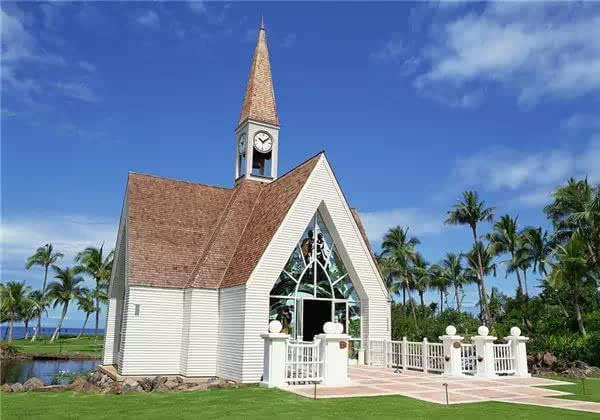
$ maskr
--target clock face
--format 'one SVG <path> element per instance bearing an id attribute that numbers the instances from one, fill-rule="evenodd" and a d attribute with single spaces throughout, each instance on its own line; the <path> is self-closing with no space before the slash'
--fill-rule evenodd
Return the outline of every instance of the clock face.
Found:
<path id="1" fill-rule="evenodd" d="M 267 153 L 271 150 L 273 143 L 271 136 L 267 133 L 262 131 L 255 134 L 254 139 L 254 146 L 256 150 L 262 153 Z"/>
<path id="2" fill-rule="evenodd" d="M 245 155 L 246 149 L 246 134 L 243 134 L 239 136 L 238 149 L 239 154 L 244 155 Z"/>

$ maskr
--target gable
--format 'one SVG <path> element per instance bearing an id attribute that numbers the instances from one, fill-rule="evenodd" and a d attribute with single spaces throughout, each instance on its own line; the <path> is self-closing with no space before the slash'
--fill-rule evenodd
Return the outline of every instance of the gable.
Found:
<path id="1" fill-rule="evenodd" d="M 370 298 L 386 299 L 389 297 L 367 241 L 346 201 L 337 181 L 324 155 L 322 155 L 295 201 L 289 210 L 248 281 L 248 286 L 264 289 L 268 294 L 309 222 L 318 209 L 335 241 L 340 244 L 339 251 L 344 263 L 351 274 L 351 278 L 357 281 L 356 287 L 361 299 Z"/>

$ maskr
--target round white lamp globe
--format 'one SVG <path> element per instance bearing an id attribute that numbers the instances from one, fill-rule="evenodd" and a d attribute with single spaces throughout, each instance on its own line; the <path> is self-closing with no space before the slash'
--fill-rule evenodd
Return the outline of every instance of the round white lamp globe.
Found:
<path id="1" fill-rule="evenodd" d="M 487 336 L 489 332 L 489 329 L 485 326 L 483 325 L 478 328 L 478 334 L 481 336 Z"/>
<path id="2" fill-rule="evenodd" d="M 510 335 L 513 336 L 517 337 L 521 335 L 521 329 L 515 326 L 510 329 Z"/>
<path id="3" fill-rule="evenodd" d="M 456 329 L 454 326 L 450 325 L 448 325 L 445 331 L 448 336 L 452 336 L 456 335 L 457 330 Z"/>
<path id="4" fill-rule="evenodd" d="M 343 332 L 343 325 L 339 322 L 335 324 L 336 328 L 336 333 L 338 334 L 342 334 Z"/>
<path id="5" fill-rule="evenodd" d="M 323 332 L 326 334 L 335 334 L 337 328 L 333 322 L 327 321 L 323 326 Z"/>
<path id="6" fill-rule="evenodd" d="M 274 320 L 269 323 L 269 332 L 272 333 L 280 333 L 282 329 L 282 325 L 280 321 L 276 320 Z"/>

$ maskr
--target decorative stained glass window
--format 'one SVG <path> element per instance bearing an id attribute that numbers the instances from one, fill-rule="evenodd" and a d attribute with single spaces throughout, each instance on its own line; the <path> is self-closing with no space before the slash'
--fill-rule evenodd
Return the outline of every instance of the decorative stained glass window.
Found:
<path id="1" fill-rule="evenodd" d="M 284 320 L 283 324 L 290 323 L 289 331 L 291 335 L 296 327 L 302 336 L 302 316 L 298 315 L 301 311 L 302 305 L 302 300 L 310 299 L 327 300 L 332 302 L 331 311 L 331 321 L 336 319 L 344 325 L 344 331 L 360 338 L 360 300 L 349 274 L 341 258 L 333 238 L 324 222 L 321 214 L 317 212 L 310 222 L 291 254 L 271 291 L 271 302 L 270 319 Z"/>

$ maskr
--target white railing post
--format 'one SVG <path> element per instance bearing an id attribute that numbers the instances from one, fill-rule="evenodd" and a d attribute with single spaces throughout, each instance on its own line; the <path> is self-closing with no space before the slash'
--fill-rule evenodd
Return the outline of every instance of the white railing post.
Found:
<path id="1" fill-rule="evenodd" d="M 514 364 L 515 376 L 524 377 L 530 377 L 531 375 L 528 371 L 527 357 L 526 344 L 529 339 L 528 337 L 521 336 L 521 331 L 517 326 L 510 328 L 510 336 L 505 337 L 510 343 L 512 350 L 512 356 L 514 359 Z"/>
<path id="2" fill-rule="evenodd" d="M 492 378 L 496 377 L 493 343 L 498 337 L 488 336 L 489 331 L 488 328 L 484 326 L 480 326 L 478 330 L 478 336 L 471 337 L 476 348 L 477 362 L 476 376 L 484 378 Z"/>
<path id="3" fill-rule="evenodd" d="M 385 362 L 385 367 L 390 367 L 392 358 L 391 354 L 392 350 L 392 345 L 391 340 L 385 339 L 384 344 L 385 359 L 384 364 Z"/>
<path id="4" fill-rule="evenodd" d="M 428 342 L 427 337 L 423 338 L 421 355 L 422 357 L 422 364 L 423 372 L 427 372 L 428 370 Z"/>
<path id="5" fill-rule="evenodd" d="M 286 345 L 289 335 L 280 332 L 282 328 L 280 321 L 272 321 L 269 325 L 269 333 L 260 334 L 264 341 L 264 358 L 262 386 L 273 387 L 280 387 L 286 385 L 286 379 L 285 375 L 287 354 L 286 353 L 287 349 Z"/>
<path id="6" fill-rule="evenodd" d="M 456 328 L 450 325 L 446 329 L 446 335 L 440 336 L 439 339 L 442 340 L 444 352 L 444 376 L 463 376 L 462 369 L 462 360 L 461 341 L 465 338 L 456 334 Z"/>
<path id="7" fill-rule="evenodd" d="M 406 336 L 404 336 L 401 343 L 401 355 L 402 367 L 405 372 L 408 368 L 408 341 Z"/>
<path id="8" fill-rule="evenodd" d="M 322 385 L 335 386 L 347 385 L 348 381 L 348 355 L 347 344 L 350 336 L 342 333 L 343 329 L 342 325 L 338 323 L 327 322 L 324 326 L 324 333 L 317 335 L 316 339 L 320 340 L 320 356 L 323 361 L 322 370 Z"/>

